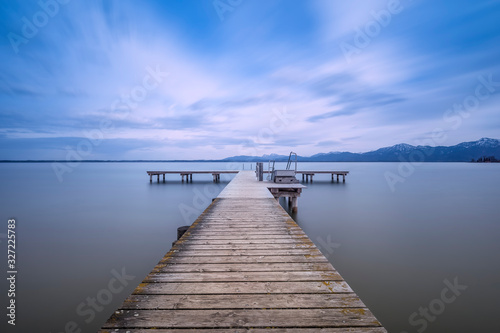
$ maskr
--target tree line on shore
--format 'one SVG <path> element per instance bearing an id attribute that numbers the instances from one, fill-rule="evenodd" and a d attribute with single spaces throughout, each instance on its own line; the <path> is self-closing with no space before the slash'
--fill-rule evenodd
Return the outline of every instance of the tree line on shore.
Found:
<path id="1" fill-rule="evenodd" d="M 471 162 L 482 163 L 499 163 L 500 161 L 500 160 L 496 159 L 495 156 L 483 156 L 476 160 L 472 159 Z"/>

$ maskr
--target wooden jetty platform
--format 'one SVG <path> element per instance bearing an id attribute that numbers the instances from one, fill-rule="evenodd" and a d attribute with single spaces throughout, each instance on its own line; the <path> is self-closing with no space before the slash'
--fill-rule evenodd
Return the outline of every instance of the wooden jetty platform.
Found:
<path id="1" fill-rule="evenodd" d="M 154 182 L 153 181 L 153 176 L 157 176 L 157 182 L 160 183 L 160 176 L 164 177 L 163 178 L 163 182 L 166 182 L 165 175 L 168 174 L 177 174 L 181 175 L 182 182 L 187 181 L 192 181 L 193 174 L 212 174 L 214 182 L 220 182 L 220 174 L 236 174 L 240 171 L 236 170 L 226 170 L 224 171 L 146 171 L 150 178 L 150 183 Z M 331 179 L 333 183 L 335 174 L 337 182 L 339 182 L 339 176 L 343 176 L 343 182 L 345 182 L 346 176 L 350 171 L 329 171 L 321 170 L 319 171 L 296 171 L 297 174 L 302 174 L 302 181 L 308 182 L 313 180 L 313 176 L 316 174 L 331 174 Z M 263 173 L 268 173 L 268 171 L 263 171 Z"/>
<path id="2" fill-rule="evenodd" d="M 163 182 L 165 182 L 165 174 L 180 174 L 182 179 L 183 183 L 185 178 L 187 182 L 188 181 L 192 182 L 192 178 L 193 174 L 212 174 L 214 182 L 220 182 L 220 174 L 236 174 L 240 171 L 236 170 L 227 170 L 225 171 L 147 171 L 147 173 L 150 177 L 150 182 L 152 184 L 153 176 L 157 176 L 157 181 L 160 182 L 160 175 L 164 176 L 163 177 Z"/>
<path id="3" fill-rule="evenodd" d="M 257 182 L 254 171 L 240 171 L 211 204 L 197 219 L 144 280 L 104 324 L 100 332 L 185 333 L 197 331 L 207 333 L 262 333 L 266 332 L 283 333 L 337 333 L 344 332 L 367 333 L 382 333 L 386 331 L 359 298 L 302 230 L 280 205 L 263 182 Z"/>
<path id="4" fill-rule="evenodd" d="M 302 181 L 304 181 L 304 179 L 307 183 L 310 179 L 311 183 L 313 180 L 313 176 L 316 174 L 331 174 L 331 178 L 332 182 L 334 181 L 334 177 L 336 174 L 336 179 L 338 183 L 339 181 L 339 177 L 341 176 L 343 177 L 343 181 L 345 184 L 346 175 L 350 172 L 348 171 L 297 171 L 297 174 L 302 174 Z"/>

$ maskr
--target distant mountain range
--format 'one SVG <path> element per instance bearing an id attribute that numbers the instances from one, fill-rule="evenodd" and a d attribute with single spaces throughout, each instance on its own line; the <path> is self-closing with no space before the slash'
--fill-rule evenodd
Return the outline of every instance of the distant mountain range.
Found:
<path id="1" fill-rule="evenodd" d="M 414 146 L 407 144 L 399 144 L 389 147 L 380 148 L 380 149 L 363 153 L 339 152 L 320 153 L 308 157 L 302 156 L 298 156 L 298 160 L 304 162 L 397 162 L 401 161 L 446 162 L 467 162 L 476 161 L 484 157 L 488 157 L 489 162 L 492 156 L 500 160 L 500 139 L 483 138 L 477 141 L 465 142 L 452 146 Z M 128 162 L 212 162 L 266 162 L 270 160 L 281 161 L 287 161 L 288 157 L 284 155 L 270 154 L 272 155 L 254 156 L 234 156 L 219 160 L 92 160 L 74 161 L 91 163 L 104 162 Z M 27 162 L 47 163 L 50 162 L 73 162 L 65 160 L 0 160 L 0 163 Z"/>
<path id="2" fill-rule="evenodd" d="M 485 156 L 494 156 L 500 159 L 500 140 L 488 138 L 483 138 L 477 141 L 460 143 L 454 146 L 414 146 L 407 144 L 399 144 L 389 147 L 380 148 L 380 149 L 363 153 L 339 152 L 333 152 L 316 154 L 309 157 L 302 156 L 298 156 L 298 161 L 309 162 L 388 162 L 411 161 L 440 162 L 469 162 Z M 281 161 L 286 161 L 289 156 L 272 154 L 273 155 L 253 156 L 235 156 L 224 159 L 221 161 L 242 162 L 265 162 L 270 160 Z"/>

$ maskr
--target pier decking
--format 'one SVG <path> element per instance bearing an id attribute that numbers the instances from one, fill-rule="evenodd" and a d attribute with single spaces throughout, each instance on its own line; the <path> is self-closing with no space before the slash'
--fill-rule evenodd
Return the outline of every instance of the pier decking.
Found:
<path id="1" fill-rule="evenodd" d="M 157 182 L 160 183 L 160 176 L 164 177 L 163 178 L 163 182 L 166 182 L 165 175 L 168 174 L 177 174 L 181 175 L 182 182 L 187 181 L 192 181 L 193 174 L 212 174 L 214 182 L 220 182 L 220 174 L 236 174 L 240 171 L 236 170 L 225 170 L 223 171 L 146 171 L 150 178 L 150 183 L 154 182 L 153 181 L 153 176 L 157 176 Z M 313 181 L 313 176 L 316 174 L 331 174 L 331 179 L 333 183 L 334 179 L 335 174 L 337 178 L 337 182 L 339 182 L 339 176 L 343 176 L 343 182 L 345 182 L 346 176 L 350 171 L 329 171 L 321 170 L 319 171 L 296 171 L 297 174 L 302 174 L 302 181 Z M 270 171 L 263 171 L 263 173 L 267 173 Z"/>
<path id="2" fill-rule="evenodd" d="M 164 176 L 163 177 L 163 182 L 165 182 L 165 174 L 180 174 L 183 182 L 184 182 L 184 178 L 188 181 L 192 182 L 192 178 L 193 174 L 212 174 L 214 183 L 220 181 L 220 174 L 236 174 L 240 171 L 236 170 L 227 170 L 225 171 L 147 171 L 147 173 L 150 177 L 150 182 L 152 183 L 153 176 L 157 176 L 157 181 L 160 182 L 160 175 Z"/>
<path id="3" fill-rule="evenodd" d="M 135 332 L 184 333 L 196 331 L 207 333 L 262 333 L 266 332 L 285 333 L 348 332 L 381 333 L 386 331 L 369 310 L 301 229 L 279 204 L 263 182 L 257 182 L 254 171 L 240 171 L 151 272 L 104 325 L 101 332 Z"/>

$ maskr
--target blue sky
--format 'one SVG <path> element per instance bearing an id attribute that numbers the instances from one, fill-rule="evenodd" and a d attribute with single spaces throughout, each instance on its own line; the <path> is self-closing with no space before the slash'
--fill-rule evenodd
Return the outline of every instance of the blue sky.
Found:
<path id="1" fill-rule="evenodd" d="M 70 151 L 85 159 L 181 159 L 220 158 L 235 155 L 287 154 L 291 149 L 304 156 L 331 151 L 363 152 L 399 143 L 446 145 L 487 137 L 500 138 L 500 0 L 457 1 L 403 0 L 342 1 L 332 0 L 251 0 L 90 1 L 64 0 L 19 1 L 1 0 L 0 19 L 0 159 L 65 159 Z"/>

